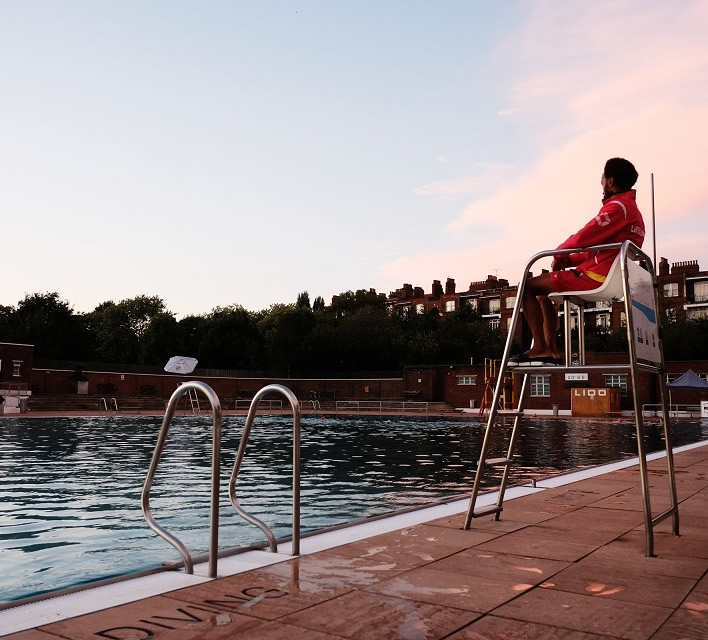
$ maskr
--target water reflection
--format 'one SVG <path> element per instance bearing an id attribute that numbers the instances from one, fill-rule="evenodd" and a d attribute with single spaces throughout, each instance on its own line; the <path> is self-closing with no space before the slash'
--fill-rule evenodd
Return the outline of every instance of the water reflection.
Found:
<path id="1" fill-rule="evenodd" d="M 0 578 L 0 599 L 7 600 L 176 560 L 175 551 L 148 529 L 140 512 L 140 492 L 161 423 L 159 417 L 113 417 L 40 419 L 16 418 L 0 420 L 0 547 L 4 569 Z M 302 457 L 302 527 L 305 531 L 469 491 L 485 426 L 478 419 L 417 421 L 411 418 L 307 418 L 303 420 Z M 153 489 L 152 508 L 159 522 L 175 532 L 195 553 L 207 549 L 211 446 L 210 418 L 189 416 L 175 419 Z M 517 483 L 554 472 L 616 460 L 636 454 L 633 424 L 628 422 L 525 420 L 511 478 Z M 250 512 L 267 522 L 279 536 L 290 533 L 292 419 L 262 416 L 254 426 L 238 486 L 241 503 Z M 262 532 L 236 517 L 225 493 L 245 418 L 225 418 L 222 442 L 222 488 L 221 547 L 236 546 L 262 540 Z M 675 445 L 685 444 L 707 437 L 708 421 L 675 424 Z M 647 426 L 648 450 L 662 449 L 661 430 L 656 424 Z M 493 441 L 493 455 L 502 454 L 507 446 L 505 434 Z"/>

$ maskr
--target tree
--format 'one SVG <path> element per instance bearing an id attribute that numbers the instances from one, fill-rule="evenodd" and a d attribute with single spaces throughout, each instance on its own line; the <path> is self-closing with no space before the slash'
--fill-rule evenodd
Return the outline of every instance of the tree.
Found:
<path id="1" fill-rule="evenodd" d="M 320 313 L 325 311 L 325 302 L 322 296 L 317 296 L 314 301 L 312 307 L 313 311 Z"/>
<path id="2" fill-rule="evenodd" d="M 235 305 L 228 307 L 214 309 L 205 319 L 203 330 L 203 336 L 199 345 L 198 356 L 201 365 L 205 367 L 232 369 L 241 369 L 258 368 L 262 361 L 261 354 L 262 350 L 258 329 L 252 315 L 241 306 Z"/>
<path id="3" fill-rule="evenodd" d="M 662 328 L 662 337 L 664 349 L 664 355 L 667 360 L 697 360 L 708 359 L 708 318 L 701 318 L 678 322 L 664 321 Z"/>
<path id="4" fill-rule="evenodd" d="M 155 317 L 165 314 L 172 315 L 166 308 L 164 301 L 156 296 L 139 295 L 134 298 L 121 300 L 118 304 L 111 301 L 100 303 L 87 317 L 88 326 L 95 335 L 97 353 L 103 361 L 133 363 L 138 362 L 141 356 L 141 345 L 143 337 Z"/>
<path id="5" fill-rule="evenodd" d="M 335 315 L 340 316 L 355 313 L 366 307 L 372 307 L 380 309 L 386 309 L 386 303 L 384 295 L 378 295 L 374 289 L 365 290 L 361 289 L 355 292 L 349 291 L 334 296 L 332 302 L 330 309 Z"/>
<path id="6" fill-rule="evenodd" d="M 144 333 L 140 341 L 140 364 L 163 366 L 173 355 L 181 355 L 179 348 L 179 334 L 177 320 L 170 313 L 162 313 L 154 316 Z"/>
<path id="7" fill-rule="evenodd" d="M 297 295 L 296 308 L 304 308 L 311 309 L 310 303 L 310 299 L 308 291 L 304 291 Z"/>
<path id="8" fill-rule="evenodd" d="M 12 340 L 34 345 L 35 357 L 51 359 L 82 359 L 89 355 L 90 337 L 80 317 L 76 315 L 68 302 L 60 299 L 58 292 L 28 294 L 18 304 L 14 313 L 5 315 L 5 322 L 9 323 Z"/>
<path id="9" fill-rule="evenodd" d="M 259 328 L 263 340 L 268 361 L 271 367 L 287 371 L 289 376 L 295 370 L 304 371 L 309 369 L 310 355 L 307 347 L 310 342 L 309 338 L 316 325 L 316 319 L 311 309 L 303 307 L 298 308 L 293 305 L 273 305 L 268 315 L 261 320 Z"/>

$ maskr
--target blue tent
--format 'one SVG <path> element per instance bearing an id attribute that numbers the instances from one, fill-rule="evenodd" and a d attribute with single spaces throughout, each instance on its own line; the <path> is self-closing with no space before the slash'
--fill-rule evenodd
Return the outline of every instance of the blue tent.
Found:
<path id="1" fill-rule="evenodd" d="M 684 374 L 674 381 L 667 384 L 668 389 L 672 391 L 689 391 L 708 392 L 708 383 L 696 374 L 693 370 L 689 369 Z"/>

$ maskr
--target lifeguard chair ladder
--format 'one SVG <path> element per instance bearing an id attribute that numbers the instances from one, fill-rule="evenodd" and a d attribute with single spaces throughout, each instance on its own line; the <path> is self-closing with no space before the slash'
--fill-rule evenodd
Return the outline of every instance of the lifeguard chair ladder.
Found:
<path id="1" fill-rule="evenodd" d="M 498 368 L 501 363 L 501 359 L 489 358 L 485 358 L 484 369 L 484 385 L 485 385 L 479 410 L 479 415 L 484 416 L 492 402 L 496 385 Z M 511 386 L 510 395 L 510 399 L 503 390 L 498 400 L 498 405 L 499 409 L 504 410 L 513 405 L 513 386 L 510 374 L 505 377 L 503 388 Z"/>
<path id="2" fill-rule="evenodd" d="M 631 377 L 645 527 L 645 556 L 654 556 L 653 526 L 670 516 L 673 520 L 673 534 L 679 536 L 679 517 L 664 366 L 663 352 L 656 311 L 658 304 L 656 278 L 651 260 L 631 241 L 624 242 L 561 250 L 548 250 L 535 254 L 525 266 L 519 286 L 493 399 L 490 405 L 486 428 L 468 509 L 463 529 L 469 529 L 472 518 L 493 515 L 497 521 L 503 509 L 503 502 L 518 433 L 523 416 L 523 406 L 529 375 L 578 369 L 629 370 Z M 499 400 L 508 366 L 513 334 L 519 320 L 526 276 L 532 265 L 542 258 L 585 251 L 607 250 L 616 248 L 619 252 L 604 283 L 595 290 L 557 293 L 548 297 L 561 299 L 564 306 L 565 338 L 565 361 L 563 366 L 516 366 L 512 371 L 523 375 L 518 404 L 513 412 L 499 411 Z M 671 504 L 669 508 L 656 516 L 652 515 L 644 438 L 644 427 L 639 388 L 639 370 L 651 372 L 658 376 L 660 390 Z M 629 350 L 629 362 L 625 364 L 586 365 L 584 343 L 584 303 L 590 301 L 605 301 L 624 299 Z M 501 466 L 503 470 L 496 504 L 475 509 L 476 502 L 485 471 Z M 494 430 L 501 416 L 514 416 L 506 457 L 487 458 Z M 572 359 L 571 328 L 571 303 L 578 306 L 578 358 Z"/>

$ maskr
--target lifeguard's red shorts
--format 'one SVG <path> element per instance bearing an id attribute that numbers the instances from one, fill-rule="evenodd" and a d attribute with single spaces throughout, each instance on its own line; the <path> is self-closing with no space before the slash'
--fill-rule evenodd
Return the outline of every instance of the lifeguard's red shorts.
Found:
<path id="1" fill-rule="evenodd" d="M 551 284 L 555 292 L 574 291 L 583 291 L 596 289 L 603 284 L 589 277 L 584 273 L 579 272 L 574 269 L 567 269 L 569 270 L 555 271 L 549 273 Z"/>

